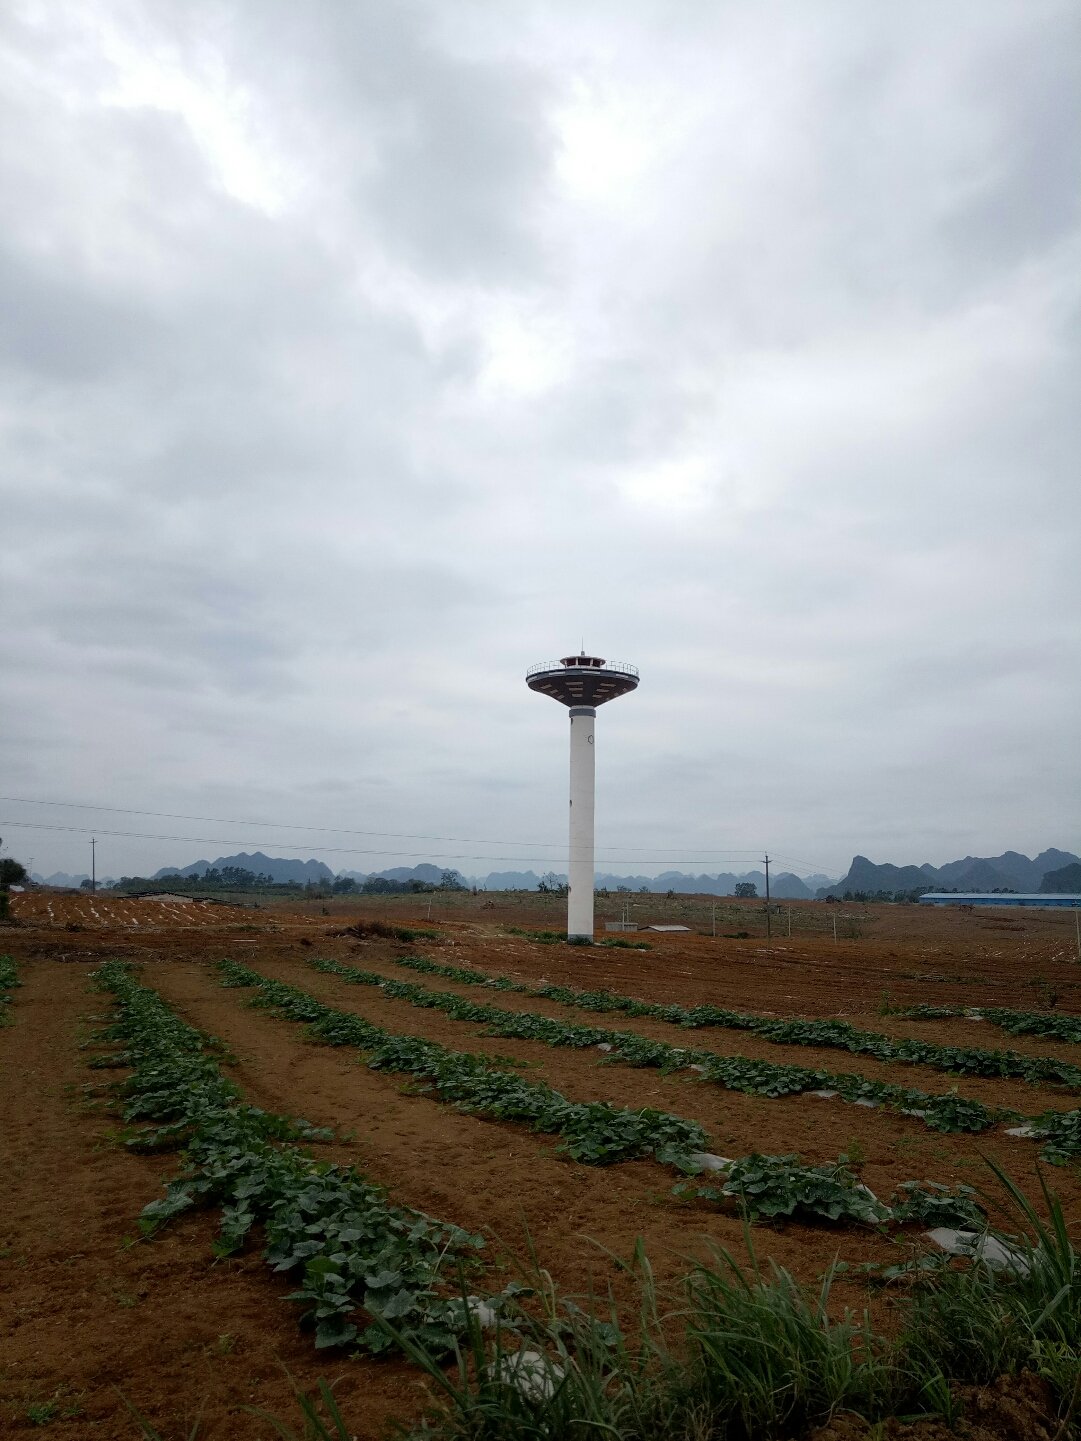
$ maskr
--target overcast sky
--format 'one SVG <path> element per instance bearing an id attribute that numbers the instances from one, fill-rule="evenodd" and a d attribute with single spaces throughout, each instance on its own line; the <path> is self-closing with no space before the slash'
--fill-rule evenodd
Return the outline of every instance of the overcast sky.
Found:
<path id="1" fill-rule="evenodd" d="M 580 648 L 641 667 L 641 689 L 598 715 L 598 867 L 632 871 L 741 869 L 764 846 L 794 869 L 842 873 L 854 851 L 901 863 L 1081 844 L 1081 325 L 1081 11 L 1073 0 L 568 3 L 10 0 L 0 8 L 1 789 L 0 836 L 39 872 L 89 870 L 88 830 L 98 826 L 98 873 L 120 875 L 254 847 L 362 870 L 432 858 L 471 872 L 564 864 L 567 715 L 523 684 L 526 666 Z M 200 821 L 72 809 L 77 803 L 213 819 Z"/>

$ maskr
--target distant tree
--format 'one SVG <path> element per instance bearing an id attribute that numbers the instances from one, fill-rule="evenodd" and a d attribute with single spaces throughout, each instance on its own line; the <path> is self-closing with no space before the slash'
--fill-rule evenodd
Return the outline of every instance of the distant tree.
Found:
<path id="1" fill-rule="evenodd" d="M 740 882 L 735 885 L 734 895 L 738 898 L 756 898 L 758 894 L 756 884 L 751 882 Z"/>
<path id="2" fill-rule="evenodd" d="M 85 878 L 80 883 L 80 890 L 91 891 L 95 890 L 94 882 L 89 878 Z"/>
<path id="3" fill-rule="evenodd" d="M 394 894 L 428 893 L 437 889 L 432 883 L 413 878 L 408 880 L 394 880 L 374 875 L 361 884 L 360 891 L 364 894 L 389 895 Z"/>
<path id="4" fill-rule="evenodd" d="M 10 913 L 9 887 L 13 884 L 20 884 L 27 879 L 26 869 L 22 864 L 10 857 L 0 858 L 0 921 L 7 921 Z"/>
<path id="5" fill-rule="evenodd" d="M 355 890 L 357 886 L 357 882 L 354 878 L 346 876 L 340 876 L 335 878 L 332 884 L 332 890 L 334 894 L 347 894 Z"/>
<path id="6" fill-rule="evenodd" d="M 439 885 L 439 889 L 443 890 L 464 891 L 466 887 L 459 873 L 453 869 L 444 869 L 441 874 Z"/>
<path id="7" fill-rule="evenodd" d="M 13 884 L 19 884 L 27 880 L 27 873 L 24 866 L 12 858 L 0 858 L 0 889 L 6 890 Z"/>
<path id="8" fill-rule="evenodd" d="M 219 870 L 220 884 L 231 888 L 242 889 L 254 889 L 259 887 L 261 883 L 261 878 L 248 869 L 235 866 L 225 866 Z"/>

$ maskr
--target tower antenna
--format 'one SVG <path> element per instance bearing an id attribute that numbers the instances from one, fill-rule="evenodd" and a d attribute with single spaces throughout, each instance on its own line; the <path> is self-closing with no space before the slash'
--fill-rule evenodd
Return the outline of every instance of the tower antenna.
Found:
<path id="1" fill-rule="evenodd" d="M 594 931 L 595 708 L 638 688 L 639 674 L 636 667 L 585 655 L 583 637 L 581 654 L 531 667 L 525 678 L 530 689 L 550 696 L 568 708 L 570 720 L 570 795 L 567 939 L 592 943 Z"/>

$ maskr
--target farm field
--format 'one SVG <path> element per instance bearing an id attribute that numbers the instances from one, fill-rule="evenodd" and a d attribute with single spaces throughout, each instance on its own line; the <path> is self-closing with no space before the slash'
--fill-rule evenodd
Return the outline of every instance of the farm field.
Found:
<path id="1" fill-rule="evenodd" d="M 351 1432 L 367 1440 L 422 1413 L 429 1393 L 418 1369 L 399 1358 L 316 1348 L 291 1295 L 298 1281 L 268 1269 L 258 1233 L 233 1254 L 215 1254 L 219 1210 L 191 1207 L 142 1240 L 138 1216 L 180 1169 L 176 1151 L 138 1152 L 102 1088 L 128 1071 L 92 1068 L 117 997 L 91 985 L 92 973 L 116 958 L 186 1026 L 221 1040 L 212 1065 L 245 1103 L 333 1130 L 311 1153 L 387 1188 L 389 1201 L 488 1240 L 469 1285 L 480 1295 L 500 1292 L 533 1248 L 564 1293 L 626 1286 L 605 1252 L 627 1257 L 641 1237 L 663 1282 L 718 1243 L 746 1260 L 745 1228 L 733 1203 L 673 1192 L 686 1174 L 636 1130 L 610 1165 L 574 1159 L 593 1131 L 533 1130 L 496 1101 L 456 1110 L 446 1054 L 484 1055 L 529 1094 L 574 1102 L 573 1125 L 592 1126 L 598 1102 L 631 1114 L 647 1107 L 685 1123 L 697 1149 L 728 1158 L 798 1152 L 809 1165 L 848 1156 L 862 1183 L 885 1203 L 905 1180 L 996 1189 L 986 1157 L 1038 1199 L 1041 1138 L 1009 1136 L 1021 1119 L 1078 1108 L 1081 1090 L 1047 1076 L 977 1074 L 840 1048 L 830 1031 L 797 1043 L 731 1024 L 682 1025 L 660 1016 L 599 1009 L 536 992 L 555 987 L 768 1017 L 840 1022 L 891 1041 L 1000 1052 L 1081 1067 L 1081 1044 L 1054 1035 L 1014 1034 L 963 1013 L 1009 1009 L 1081 1017 L 1081 980 L 1069 913 L 951 913 L 907 907 L 842 906 L 836 942 L 824 907 L 794 903 L 767 945 L 758 906 L 718 908 L 720 934 L 641 933 L 651 949 L 571 948 L 512 933 L 558 926 L 560 910 L 545 897 L 407 896 L 252 906 L 36 891 L 12 898 L 16 924 L 0 936 L 19 973 L 0 1033 L 3 1154 L 7 1202 L 0 1220 L 6 1339 L 0 1363 L 0 1430 L 90 1441 L 140 1434 L 125 1401 L 170 1441 L 189 1434 L 199 1412 L 202 1441 L 270 1437 L 272 1426 L 243 1408 L 262 1407 L 301 1429 L 292 1391 L 330 1379 Z M 891 1265 L 931 1246 L 921 1225 L 875 1227 L 797 1217 L 751 1228 L 756 1251 L 811 1283 L 839 1256 L 852 1268 L 835 1282 L 835 1306 L 870 1307 L 878 1327 L 890 1330 L 894 1296 L 852 1272 L 865 1262 Z M 944 1131 L 896 1106 L 862 1104 L 851 1095 L 771 1094 L 731 1086 L 735 1060 L 757 1064 L 756 1078 L 794 1067 L 920 1091 L 933 1100 L 952 1091 L 991 1117 L 980 1131 Z M 655 920 L 713 928 L 710 901 L 635 897 Z M 635 1064 L 562 1033 L 587 1026 L 653 1043 Z M 1043 1167 L 1078 1235 L 1081 1177 L 1076 1160 Z M 299 990 L 311 1015 L 331 1016 L 342 1044 L 314 1044 L 282 1006 Z M 434 931 L 408 942 L 373 932 L 372 923 Z M 370 1068 L 375 1033 L 394 1038 L 393 1055 Z M 922 1004 L 963 1012 L 924 1020 L 897 1013 Z M 488 1008 L 484 1019 L 471 1018 L 453 998 Z M 502 976 L 521 990 L 476 984 Z M 410 956 L 432 963 L 429 971 L 400 964 Z"/>

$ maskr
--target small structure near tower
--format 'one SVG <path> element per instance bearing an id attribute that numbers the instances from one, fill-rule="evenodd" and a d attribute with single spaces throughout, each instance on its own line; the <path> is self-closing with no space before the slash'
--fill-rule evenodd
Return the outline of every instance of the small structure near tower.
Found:
<path id="1" fill-rule="evenodd" d="M 637 688 L 640 679 L 636 666 L 607 662 L 602 658 L 582 654 L 531 667 L 525 676 L 528 688 L 551 697 L 570 709 L 570 812 L 569 835 L 568 940 L 592 941 L 594 928 L 595 708 Z"/>

